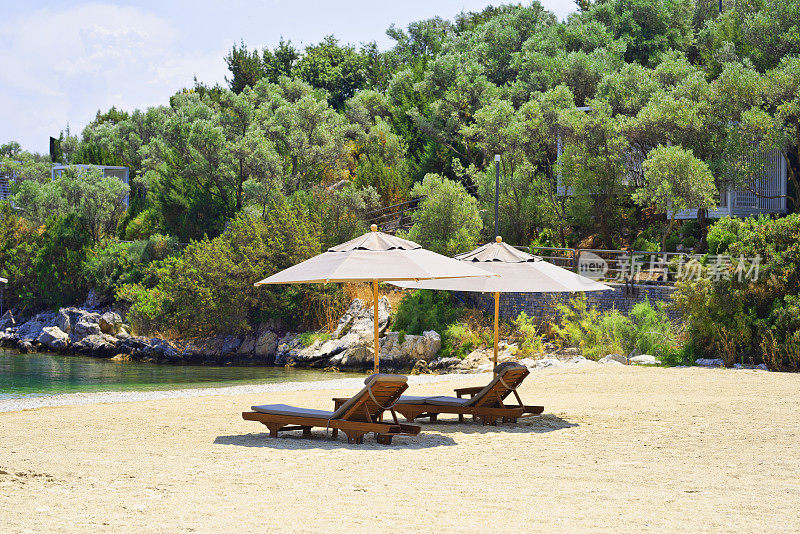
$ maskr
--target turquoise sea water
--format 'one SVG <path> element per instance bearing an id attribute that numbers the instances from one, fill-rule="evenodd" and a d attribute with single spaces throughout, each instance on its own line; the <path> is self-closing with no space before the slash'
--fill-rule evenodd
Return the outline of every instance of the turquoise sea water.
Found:
<path id="1" fill-rule="evenodd" d="M 283 367 L 230 367 L 161 365 L 136 362 L 120 362 L 97 358 L 37 353 L 21 354 L 0 349 L 0 399 L 5 399 L 79 392 L 149 390 L 226 386 L 251 383 L 269 383 L 326 380 L 358 375 L 347 373 L 332 373 L 323 371 L 287 369 Z"/>

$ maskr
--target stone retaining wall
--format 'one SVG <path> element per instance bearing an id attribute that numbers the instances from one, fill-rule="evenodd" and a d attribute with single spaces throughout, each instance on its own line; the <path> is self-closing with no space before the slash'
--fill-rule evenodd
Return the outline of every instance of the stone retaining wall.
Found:
<path id="1" fill-rule="evenodd" d="M 627 315 L 634 305 L 642 301 L 646 298 L 653 304 L 660 302 L 671 302 L 671 298 L 674 288 L 670 286 L 640 285 L 629 285 L 609 283 L 613 291 L 586 292 L 589 305 L 603 311 L 615 309 Z M 559 303 L 566 302 L 576 294 L 570 293 L 505 293 L 500 295 L 500 316 L 504 318 L 513 318 L 523 311 L 530 316 L 545 321 L 557 319 L 558 313 L 554 305 Z M 468 293 L 456 293 L 457 298 L 471 306 L 484 309 L 488 312 L 493 312 L 494 300 L 492 294 Z M 680 315 L 675 311 L 668 309 L 668 313 L 672 319 L 678 319 Z"/>

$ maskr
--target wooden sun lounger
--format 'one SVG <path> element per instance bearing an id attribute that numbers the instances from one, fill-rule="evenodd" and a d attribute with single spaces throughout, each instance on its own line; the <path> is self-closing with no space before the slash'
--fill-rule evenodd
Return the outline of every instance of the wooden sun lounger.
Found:
<path id="1" fill-rule="evenodd" d="M 485 425 L 495 425 L 499 419 L 505 422 L 516 422 L 518 418 L 540 415 L 544 410 L 543 406 L 524 405 L 516 389 L 530 373 L 525 366 L 512 362 L 506 362 L 495 367 L 496 375 L 487 386 L 455 389 L 457 397 L 439 396 L 422 397 L 410 396 L 402 396 L 394 406 L 395 410 L 412 423 L 417 417 L 428 417 L 432 421 L 436 421 L 438 414 L 457 414 L 462 422 L 464 415 L 471 415 L 479 420 Z M 518 404 L 506 404 L 502 402 L 513 392 Z M 343 404 L 347 399 L 334 399 L 337 406 Z M 464 399 L 464 394 L 472 396 Z"/>
<path id="2" fill-rule="evenodd" d="M 390 444 L 395 435 L 417 435 L 421 431 L 419 426 L 399 423 L 395 412 L 391 408 L 408 386 L 406 377 L 398 375 L 375 374 L 365 380 L 365 387 L 357 394 L 341 403 L 334 412 L 300 408 L 280 404 L 257 406 L 252 406 L 253 412 L 242 412 L 243 419 L 261 422 L 269 428 L 270 437 L 277 437 L 279 431 L 302 430 L 304 436 L 309 436 L 313 427 L 332 428 L 332 436 L 336 438 L 340 429 L 347 437 L 349 443 L 362 443 L 364 434 L 375 432 L 378 443 Z M 382 421 L 383 412 L 388 409 L 392 413 L 393 422 Z"/>

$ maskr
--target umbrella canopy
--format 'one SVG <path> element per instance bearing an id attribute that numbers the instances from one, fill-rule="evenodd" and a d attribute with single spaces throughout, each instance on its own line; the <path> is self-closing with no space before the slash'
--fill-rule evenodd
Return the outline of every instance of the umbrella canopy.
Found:
<path id="1" fill-rule="evenodd" d="M 469 264 L 478 265 L 484 270 L 500 276 L 492 277 L 447 280 L 397 281 L 392 283 L 402 288 L 494 293 L 495 299 L 495 332 L 494 363 L 497 365 L 499 308 L 499 293 L 542 292 L 577 292 L 611 290 L 609 286 L 567 270 L 545 261 L 540 257 L 525 253 L 502 242 L 502 238 L 498 236 L 495 242 L 486 244 L 470 252 L 455 256 L 456 259 Z"/>
<path id="2" fill-rule="evenodd" d="M 470 252 L 454 256 L 459 261 L 475 265 L 498 276 L 454 279 L 450 280 L 397 281 L 392 284 L 405 288 L 497 293 L 510 292 L 574 292 L 608 290 L 613 288 L 545 261 L 540 257 L 526 253 L 508 245 L 498 236 L 495 242 L 484 245 Z"/>
<path id="3" fill-rule="evenodd" d="M 378 334 L 378 281 L 410 281 L 467 277 L 493 277 L 497 276 L 469 263 L 457 261 L 424 249 L 419 244 L 377 231 L 377 226 L 373 224 L 372 231 L 345 243 L 331 248 L 319 255 L 284 270 L 256 283 L 255 285 L 303 283 L 354 282 L 373 282 L 375 336 L 374 341 L 375 372 L 378 372 L 379 345 Z"/>

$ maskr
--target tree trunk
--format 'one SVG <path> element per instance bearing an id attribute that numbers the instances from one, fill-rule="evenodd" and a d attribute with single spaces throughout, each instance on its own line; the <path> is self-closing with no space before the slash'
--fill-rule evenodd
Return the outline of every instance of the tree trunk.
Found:
<path id="1" fill-rule="evenodd" d="M 695 247 L 695 253 L 704 253 L 707 248 L 707 236 L 708 232 L 707 219 L 707 209 L 703 208 L 699 208 L 697 212 L 697 220 L 701 230 L 701 238 Z"/>

